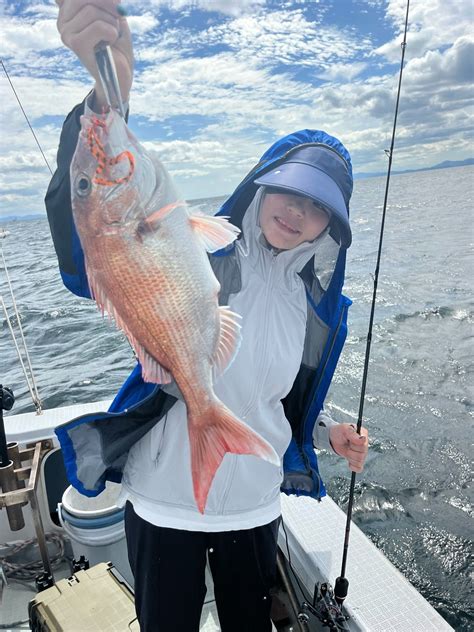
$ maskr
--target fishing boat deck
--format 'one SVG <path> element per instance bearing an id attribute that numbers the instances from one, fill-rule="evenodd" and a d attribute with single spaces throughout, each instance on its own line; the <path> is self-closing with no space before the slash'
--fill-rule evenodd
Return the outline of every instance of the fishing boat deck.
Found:
<path id="1" fill-rule="evenodd" d="M 344 605 L 350 617 L 348 624 L 349 629 L 365 632 L 370 630 L 388 632 L 443 632 L 453 629 L 375 546 L 356 525 L 352 523 L 346 575 L 349 582 L 349 593 Z M 334 583 L 336 578 L 340 575 L 346 516 L 330 497 L 325 497 L 322 502 L 316 503 L 308 498 L 282 495 L 283 519 L 287 534 L 292 566 L 311 596 L 316 581 Z M 281 528 L 279 538 L 280 549 L 287 554 L 286 536 Z"/>
<path id="2" fill-rule="evenodd" d="M 35 597 L 35 592 L 23 584 L 15 582 L 9 582 L 8 586 L 4 588 L 1 598 L 0 621 L 0 628 L 13 631 L 29 630 L 28 615 L 28 602 Z M 200 632 L 220 632 L 220 627 L 218 617 L 216 604 L 212 589 L 212 585 L 208 585 L 208 592 L 204 606 L 201 619 Z M 69 564 L 64 561 L 59 568 L 55 569 L 55 580 L 57 581 L 70 576 Z M 82 632 L 82 629 L 72 623 L 69 632 Z M 11 623 L 15 624 L 10 627 L 6 628 L 4 626 Z M 273 631 L 276 632 L 276 628 L 273 626 Z"/>
<path id="3" fill-rule="evenodd" d="M 447 631 L 453 629 L 370 541 L 357 526 L 353 524 L 347 567 L 347 576 L 350 586 L 345 606 L 350 618 L 347 624 L 348 630 L 384 632 L 418 632 Z M 333 583 L 339 574 L 345 527 L 345 514 L 328 496 L 320 503 L 305 497 L 290 497 L 282 495 L 283 518 L 291 556 L 292 566 L 310 596 L 316 582 L 327 581 Z M 77 404 L 44 412 L 42 416 L 30 413 L 4 417 L 8 441 L 17 441 L 22 444 L 53 437 L 54 427 L 75 417 L 94 411 L 107 410 L 110 400 L 88 404 Z M 26 604 L 33 594 L 27 589 L 12 583 L 4 596 L 0 621 L 4 622 L 26 618 Z M 219 630 L 213 597 L 210 590 L 203 614 L 201 631 L 209 632 Z M 279 546 L 288 558 L 285 533 L 280 529 Z M 7 541 L 3 531 L 0 542 Z M 69 569 L 65 568 L 63 577 L 69 575 Z M 11 540 L 17 539 L 16 534 L 11 534 Z M 311 631 L 320 627 L 312 626 Z"/>

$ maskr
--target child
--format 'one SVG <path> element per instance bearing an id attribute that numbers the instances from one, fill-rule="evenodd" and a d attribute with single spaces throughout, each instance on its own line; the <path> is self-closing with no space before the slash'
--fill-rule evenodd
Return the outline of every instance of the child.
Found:
<path id="1" fill-rule="evenodd" d="M 215 394 L 238 416 L 270 442 L 282 459 L 281 469 L 253 456 L 226 454 L 213 482 L 204 514 L 198 512 L 192 491 L 186 406 L 172 390 L 143 382 L 138 365 L 115 399 L 108 414 L 88 415 L 57 428 L 70 480 L 79 491 L 91 496 L 102 492 L 106 480 L 122 481 L 129 560 L 134 574 L 137 612 L 142 632 L 197 632 L 205 593 L 204 572 L 207 559 L 212 573 L 222 632 L 264 632 L 271 629 L 269 591 L 274 581 L 281 491 L 320 498 L 325 494 L 312 444 L 328 448 L 346 458 L 352 470 L 361 472 L 367 451 L 367 436 L 359 436 L 350 424 L 338 424 L 321 410 L 345 337 L 348 300 L 341 294 L 346 250 L 352 241 L 347 209 L 352 190 L 352 174 L 349 153 L 338 140 L 321 131 L 304 130 L 285 137 L 272 146 L 220 210 L 243 230 L 239 241 L 209 259 L 222 288 L 218 300 L 242 316 L 242 346 L 228 370 L 215 380 Z M 83 257 L 71 216 L 69 168 L 80 128 L 79 116 L 87 106 L 100 111 L 105 101 L 98 85 L 86 103 L 76 107 L 64 124 L 58 154 L 58 166 L 45 200 L 62 276 L 66 286 L 79 295 L 89 295 Z M 132 74 L 131 45 L 126 21 L 116 13 L 116 2 L 63 0 L 57 24 L 64 42 L 72 48 L 94 75 L 93 48 L 100 41 L 111 41 L 116 58 L 123 94 L 127 100 Z"/>

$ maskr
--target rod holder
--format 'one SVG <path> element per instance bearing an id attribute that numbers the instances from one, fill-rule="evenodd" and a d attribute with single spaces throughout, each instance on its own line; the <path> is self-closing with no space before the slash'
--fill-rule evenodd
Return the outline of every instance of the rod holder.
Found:
<path id="1" fill-rule="evenodd" d="M 8 458 L 13 462 L 13 466 L 15 471 L 20 470 L 22 466 L 21 461 L 20 450 L 18 442 L 9 442 L 7 444 Z M 17 476 L 17 489 L 25 489 L 25 481 Z M 24 501 L 20 506 L 26 506 L 28 503 L 28 501 Z"/>
<path id="2" fill-rule="evenodd" d="M 20 469 L 21 465 L 20 451 L 18 442 L 8 442 L 7 447 L 8 455 L 9 459 L 13 461 L 14 467 L 16 469 Z M 19 481 L 23 484 L 22 486 L 24 487 L 24 481 Z"/>
<path id="3" fill-rule="evenodd" d="M 13 461 L 11 459 L 8 464 L 0 467 L 0 487 L 3 494 L 7 494 L 18 490 L 18 480 L 16 475 Z M 17 503 L 13 504 L 7 504 L 6 507 L 9 524 L 12 531 L 17 531 L 22 529 L 25 525 L 25 523 L 21 504 Z"/>
<path id="4" fill-rule="evenodd" d="M 39 483 L 40 466 L 44 454 L 51 449 L 51 441 L 43 440 L 27 446 L 23 449 L 19 449 L 13 441 L 8 447 L 20 467 L 16 468 L 12 457 L 5 467 L 0 466 L 0 509 L 6 508 L 11 530 L 16 531 L 25 526 L 22 507 L 30 502 L 31 511 L 45 574 L 54 579 L 49 558 L 45 534 L 37 498 L 37 487 Z M 19 482 L 25 482 L 24 486 L 20 488 Z M 5 442 L 5 452 L 8 448 Z"/>

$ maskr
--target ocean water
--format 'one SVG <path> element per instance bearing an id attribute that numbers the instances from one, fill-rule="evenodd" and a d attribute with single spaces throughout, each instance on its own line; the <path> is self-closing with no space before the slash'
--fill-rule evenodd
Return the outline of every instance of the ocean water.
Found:
<path id="1" fill-rule="evenodd" d="M 365 471 L 357 480 L 354 519 L 361 528 L 456 630 L 470 630 L 474 618 L 470 593 L 470 539 L 472 532 L 472 501 L 470 448 L 473 412 L 473 244 L 474 167 L 464 167 L 392 176 L 365 409 L 365 422 L 371 436 L 371 447 Z M 89 301 L 73 296 L 62 286 L 46 219 L 1 225 L 12 233 L 2 242 L 44 408 L 111 398 L 135 364 L 127 342 Z M 339 421 L 354 421 L 357 415 L 385 178 L 356 181 L 352 210 L 354 241 L 348 256 L 346 293 L 355 301 L 350 311 L 350 332 L 328 397 L 328 408 Z M 17 400 L 12 414 L 32 410 L 32 404 L 5 319 L 0 310 L 0 381 L 14 388 Z M 320 457 L 322 472 L 330 494 L 343 507 L 347 502 L 349 480 L 344 462 L 324 453 Z M 4 273 L 0 262 L 0 293 L 10 307 Z M 217 209 L 222 198 L 199 202 L 207 210 Z"/>

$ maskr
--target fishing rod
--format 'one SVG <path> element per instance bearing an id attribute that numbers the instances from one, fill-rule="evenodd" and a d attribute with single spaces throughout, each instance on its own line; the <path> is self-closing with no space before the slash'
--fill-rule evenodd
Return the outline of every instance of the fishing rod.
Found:
<path id="1" fill-rule="evenodd" d="M 313 594 L 312 602 L 303 601 L 297 615 L 299 625 L 301 630 L 307 630 L 312 617 L 318 620 L 333 632 L 343 631 L 348 629 L 344 623 L 350 618 L 343 611 L 343 603 L 348 594 L 349 582 L 345 576 L 350 534 L 356 477 L 356 473 L 352 472 L 350 485 L 341 570 L 340 576 L 336 579 L 334 588 L 328 583 L 316 583 Z M 356 432 L 360 435 L 362 426 L 366 387 L 367 383 L 378 282 L 381 258 L 389 189 L 399 106 L 407 37 L 410 0 L 407 0 L 403 40 L 401 44 L 402 51 L 390 149 L 386 152 L 389 158 L 386 181 L 376 264 L 373 280 L 373 291 L 367 337 Z M 293 573 L 304 599 L 304 593 L 295 573 Z"/>
<path id="2" fill-rule="evenodd" d="M 394 116 L 391 143 L 388 153 L 388 164 L 383 207 L 375 272 L 373 279 L 373 292 L 367 337 L 365 356 L 356 432 L 360 435 L 363 419 L 363 415 L 368 374 L 376 300 L 386 215 L 389 188 L 398 114 L 407 38 L 409 10 L 410 0 L 407 0 L 403 40 L 401 44 L 402 49 L 397 93 Z M 341 607 L 347 595 L 349 583 L 345 575 L 346 566 L 349 543 L 351 523 L 356 477 L 356 473 L 352 471 L 349 495 L 343 553 L 340 576 L 336 580 L 334 594 L 336 601 Z"/>

